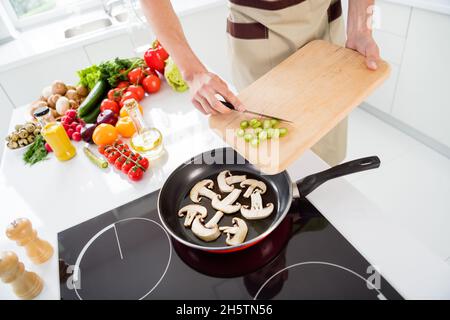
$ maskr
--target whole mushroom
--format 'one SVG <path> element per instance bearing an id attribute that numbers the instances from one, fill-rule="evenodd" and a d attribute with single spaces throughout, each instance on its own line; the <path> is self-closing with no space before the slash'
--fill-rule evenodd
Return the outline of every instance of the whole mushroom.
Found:
<path id="1" fill-rule="evenodd" d="M 57 80 L 53 82 L 52 87 L 52 93 L 54 94 L 58 94 L 62 96 L 66 94 L 67 89 L 66 85 L 61 81 L 59 80 Z"/>

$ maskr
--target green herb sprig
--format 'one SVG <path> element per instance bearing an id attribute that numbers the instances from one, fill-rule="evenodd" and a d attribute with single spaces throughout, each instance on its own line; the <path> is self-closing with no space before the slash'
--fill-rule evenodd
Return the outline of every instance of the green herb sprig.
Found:
<path id="1" fill-rule="evenodd" d="M 30 165 L 32 165 L 36 163 L 47 159 L 47 155 L 48 153 L 45 147 L 45 141 L 42 135 L 38 135 L 35 139 L 36 140 L 32 143 L 24 154 L 23 157 L 24 162 Z"/>

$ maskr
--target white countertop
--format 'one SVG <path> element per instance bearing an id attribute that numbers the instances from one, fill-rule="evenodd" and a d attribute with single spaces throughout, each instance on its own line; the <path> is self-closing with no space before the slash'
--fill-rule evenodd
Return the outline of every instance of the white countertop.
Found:
<path id="1" fill-rule="evenodd" d="M 223 142 L 208 128 L 207 119 L 190 105 L 188 95 L 173 93 L 165 84 L 161 92 L 144 100 L 145 119 L 153 121 L 163 134 L 167 157 L 151 164 L 152 168 L 139 183 L 132 183 L 111 168 L 103 171 L 95 166 L 80 152 L 74 159 L 63 163 L 53 158 L 30 167 L 25 165 L 21 158 L 23 152 L 5 150 L 0 167 L 0 193 L 2 201 L 1 228 L 5 228 L 15 218 L 28 216 L 42 238 L 48 240 L 55 247 L 55 254 L 51 260 L 40 266 L 33 265 L 27 257 L 23 248 L 18 247 L 0 231 L 0 250 L 14 250 L 29 270 L 35 271 L 44 279 L 45 287 L 38 299 L 59 299 L 57 243 L 57 233 L 77 224 L 158 189 L 172 171 L 185 160 L 204 151 L 223 146 Z M 339 179 L 325 183 L 308 197 L 323 214 L 382 274 L 404 297 L 413 299 L 450 298 L 450 266 L 437 257 L 424 246 L 402 230 L 401 226 L 391 225 L 374 205 L 344 179 Z M 324 169 L 328 166 L 309 150 L 288 169 L 293 180 Z M 23 121 L 26 110 L 21 108 L 14 110 L 10 126 Z M 0 298 L 15 299 L 10 288 L 0 283 Z"/>

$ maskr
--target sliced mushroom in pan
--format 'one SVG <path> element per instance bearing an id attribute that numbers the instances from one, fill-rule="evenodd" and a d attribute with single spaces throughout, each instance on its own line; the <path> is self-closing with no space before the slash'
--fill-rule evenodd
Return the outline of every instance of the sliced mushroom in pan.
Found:
<path id="1" fill-rule="evenodd" d="M 261 190 L 261 194 L 264 194 L 266 191 L 266 186 L 264 182 L 258 180 L 252 179 L 247 179 L 240 183 L 240 187 L 244 188 L 244 187 L 248 186 L 248 187 L 246 191 L 243 196 L 245 197 L 243 198 L 249 198 L 254 190 L 257 189 Z"/>
<path id="2" fill-rule="evenodd" d="M 220 172 L 218 176 L 217 177 L 217 181 L 220 191 L 225 193 L 229 193 L 233 191 L 234 187 L 235 186 L 227 184 L 226 179 L 227 178 L 231 177 L 231 175 L 230 171 L 226 170 L 221 172 Z"/>
<path id="3" fill-rule="evenodd" d="M 189 204 L 191 205 L 187 205 L 179 210 L 178 212 L 178 216 L 181 217 L 186 216 L 184 224 L 185 227 L 190 227 L 195 217 L 198 216 L 202 219 L 206 218 L 207 214 L 207 209 L 204 207 L 200 205 L 196 204 Z"/>
<path id="4" fill-rule="evenodd" d="M 225 180 L 227 185 L 231 185 L 233 184 L 240 183 L 247 179 L 246 176 L 247 175 L 231 175 L 233 176 L 226 177 Z"/>
<path id="5" fill-rule="evenodd" d="M 244 220 L 236 217 L 232 219 L 233 226 L 220 227 L 219 230 L 227 234 L 226 242 L 227 244 L 228 245 L 232 246 L 240 244 L 244 242 L 248 231 L 248 228 Z"/>
<path id="6" fill-rule="evenodd" d="M 196 216 L 192 224 L 191 230 L 195 236 L 204 241 L 208 242 L 216 240 L 221 234 L 217 223 L 223 215 L 223 213 L 219 211 L 211 219 L 207 224 L 203 225 L 203 220 L 200 215 Z"/>
<path id="7" fill-rule="evenodd" d="M 263 205 L 262 198 L 259 190 L 255 190 L 251 195 L 251 207 L 249 208 L 245 204 L 241 208 L 241 213 L 243 217 L 249 220 L 257 220 L 267 218 L 273 212 L 274 208 L 273 202 L 268 204 L 264 208 Z"/>
<path id="8" fill-rule="evenodd" d="M 213 181 L 209 179 L 205 179 L 195 184 L 195 186 L 191 189 L 190 194 L 190 198 L 193 202 L 198 203 L 203 199 L 199 196 L 204 196 L 212 200 L 218 197 L 221 198 L 221 196 L 216 194 L 216 193 L 211 190 L 214 186 L 214 182 Z"/>
<path id="9" fill-rule="evenodd" d="M 242 190 L 240 189 L 234 189 L 229 195 L 222 200 L 221 200 L 217 197 L 212 200 L 211 204 L 214 209 L 221 211 L 224 213 L 229 214 L 237 212 L 241 208 L 241 204 L 238 203 L 234 204 L 233 203 L 238 199 L 240 194 Z"/>

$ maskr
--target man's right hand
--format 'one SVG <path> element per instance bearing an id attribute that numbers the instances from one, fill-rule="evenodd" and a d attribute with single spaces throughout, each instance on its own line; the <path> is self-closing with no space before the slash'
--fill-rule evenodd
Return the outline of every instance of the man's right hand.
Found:
<path id="1" fill-rule="evenodd" d="M 188 83 L 192 97 L 192 103 L 198 110 L 205 114 L 229 113 L 231 110 L 222 104 L 217 97 L 217 94 L 229 102 L 239 111 L 244 111 L 245 109 L 239 100 L 229 89 L 226 83 L 220 77 L 213 73 L 209 72 L 205 69 L 198 72 L 190 73 L 184 75 L 185 79 Z"/>

